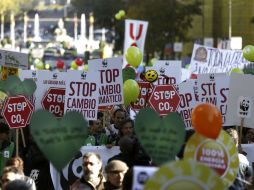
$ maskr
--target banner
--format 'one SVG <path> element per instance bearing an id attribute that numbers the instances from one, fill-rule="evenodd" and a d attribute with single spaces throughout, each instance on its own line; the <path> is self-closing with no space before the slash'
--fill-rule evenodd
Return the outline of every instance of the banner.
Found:
<path id="1" fill-rule="evenodd" d="M 139 48 L 141 51 L 143 55 L 144 51 L 144 48 L 146 35 L 148 26 L 148 22 L 145 21 L 133 20 L 126 19 L 125 22 L 125 37 L 124 48 L 124 52 L 123 56 L 127 51 L 127 49 L 131 46 L 135 46 Z M 124 68 L 127 63 L 124 55 L 124 63 L 123 66 Z"/>
<path id="2" fill-rule="evenodd" d="M 0 49 L 0 65 L 8 67 L 19 68 L 24 69 L 28 69 L 28 54 L 24 53 L 17 52 L 13 51 Z"/>
<path id="3" fill-rule="evenodd" d="M 251 62 L 249 62 L 243 58 L 242 50 L 232 50 L 220 49 L 203 46 L 196 44 L 195 43 L 193 50 L 191 59 L 190 68 L 191 73 L 199 74 L 208 73 L 221 73 L 230 72 L 232 68 L 238 68 L 242 69 L 246 65 L 250 63 Z"/>
<path id="4" fill-rule="evenodd" d="M 120 150 L 118 146 L 115 146 L 109 149 L 104 146 L 83 146 L 73 159 L 70 162 L 61 172 L 59 172 L 54 168 L 52 164 L 50 164 L 50 169 L 51 177 L 54 187 L 55 190 L 66 190 L 79 178 L 83 175 L 82 164 L 82 158 L 85 153 L 90 152 L 98 153 L 100 156 L 102 160 L 103 164 L 103 168 L 106 166 L 108 159 L 120 153 Z"/>

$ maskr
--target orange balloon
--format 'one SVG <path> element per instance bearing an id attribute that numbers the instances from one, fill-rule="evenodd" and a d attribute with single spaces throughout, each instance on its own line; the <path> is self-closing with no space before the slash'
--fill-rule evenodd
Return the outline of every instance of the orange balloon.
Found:
<path id="1" fill-rule="evenodd" d="M 217 107 L 212 104 L 206 103 L 202 103 L 195 107 L 192 111 L 192 125 L 195 130 L 202 135 L 209 138 L 216 139 L 218 136 L 222 127 L 222 117 L 221 113 Z"/>

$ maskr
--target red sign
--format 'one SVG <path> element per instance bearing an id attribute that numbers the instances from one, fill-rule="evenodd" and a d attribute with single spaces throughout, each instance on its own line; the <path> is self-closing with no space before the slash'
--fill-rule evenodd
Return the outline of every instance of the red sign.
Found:
<path id="1" fill-rule="evenodd" d="M 52 113 L 57 117 L 63 117 L 64 113 L 64 109 L 65 93 L 65 89 L 61 88 L 49 88 L 49 89 L 45 94 L 43 98 L 41 103 L 43 108 L 43 109 L 47 110 Z"/>
<path id="2" fill-rule="evenodd" d="M 29 101 L 23 96 L 17 96 L 15 97 L 8 97 L 5 103 L 3 110 L 3 114 L 2 114 L 5 119 L 6 122 L 10 128 L 17 128 L 26 127 L 27 124 L 30 118 L 33 109 L 29 103 Z"/>
<path id="3" fill-rule="evenodd" d="M 109 106 L 98 106 L 98 110 L 101 111 L 112 111 L 113 109 L 113 105 Z"/>
<path id="4" fill-rule="evenodd" d="M 180 97 L 177 91 L 173 85 L 160 85 L 155 87 L 149 100 L 150 103 L 153 109 L 162 116 L 165 115 L 166 115 L 171 112 L 175 112 L 180 102 Z"/>
<path id="5" fill-rule="evenodd" d="M 147 82 L 138 82 L 138 84 L 140 88 L 140 93 L 138 98 L 136 102 L 131 104 L 132 108 L 135 110 L 139 110 L 143 108 L 144 108 L 149 105 L 149 102 L 148 101 L 150 96 L 152 92 L 152 88 L 153 88 L 151 83 Z"/>

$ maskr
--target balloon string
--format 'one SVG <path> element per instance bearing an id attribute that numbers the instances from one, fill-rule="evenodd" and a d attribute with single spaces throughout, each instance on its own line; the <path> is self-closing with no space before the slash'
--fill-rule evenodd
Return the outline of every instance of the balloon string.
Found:
<path id="1" fill-rule="evenodd" d="M 19 141 L 18 143 L 19 139 L 19 129 L 16 129 L 16 157 L 18 157 L 19 147 Z"/>

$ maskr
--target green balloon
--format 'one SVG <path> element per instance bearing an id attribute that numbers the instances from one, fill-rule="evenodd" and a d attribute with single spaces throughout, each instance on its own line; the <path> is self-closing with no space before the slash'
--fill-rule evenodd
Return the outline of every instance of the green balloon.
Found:
<path id="1" fill-rule="evenodd" d="M 243 52 L 243 57 L 247 60 L 251 62 L 254 62 L 254 46 L 252 45 L 248 45 L 244 47 Z"/>
<path id="2" fill-rule="evenodd" d="M 124 10 L 120 10 L 118 13 L 121 17 L 121 18 L 125 17 L 125 13 L 126 14 Z"/>
<path id="3" fill-rule="evenodd" d="M 124 103 L 125 105 L 129 105 L 131 102 L 135 102 L 137 99 L 139 95 L 140 91 L 138 83 L 134 80 L 133 79 L 129 79 L 124 82 L 123 90 L 124 98 Z"/>
<path id="4" fill-rule="evenodd" d="M 125 56 L 126 59 L 128 63 L 129 64 L 134 67 L 137 68 L 141 63 L 143 57 L 142 53 L 139 48 L 135 47 L 136 46 L 132 46 L 128 48 L 126 53 Z"/>
<path id="5" fill-rule="evenodd" d="M 241 69 L 237 68 L 232 68 L 234 69 L 231 69 L 230 73 L 237 73 L 244 74 L 244 73 Z"/>
<path id="6" fill-rule="evenodd" d="M 40 70 L 44 69 L 44 65 L 42 61 L 40 60 L 39 60 L 35 62 L 35 67 L 39 70 Z"/>
<path id="7" fill-rule="evenodd" d="M 88 72 L 88 65 L 86 63 L 83 68 L 84 71 Z"/>
<path id="8" fill-rule="evenodd" d="M 115 18 L 116 20 L 120 20 L 121 18 L 121 16 L 118 12 L 116 15 L 115 13 Z"/>
<path id="9" fill-rule="evenodd" d="M 71 62 L 71 64 L 70 68 L 73 70 L 77 70 L 78 69 L 78 65 L 77 65 L 75 60 Z"/>

